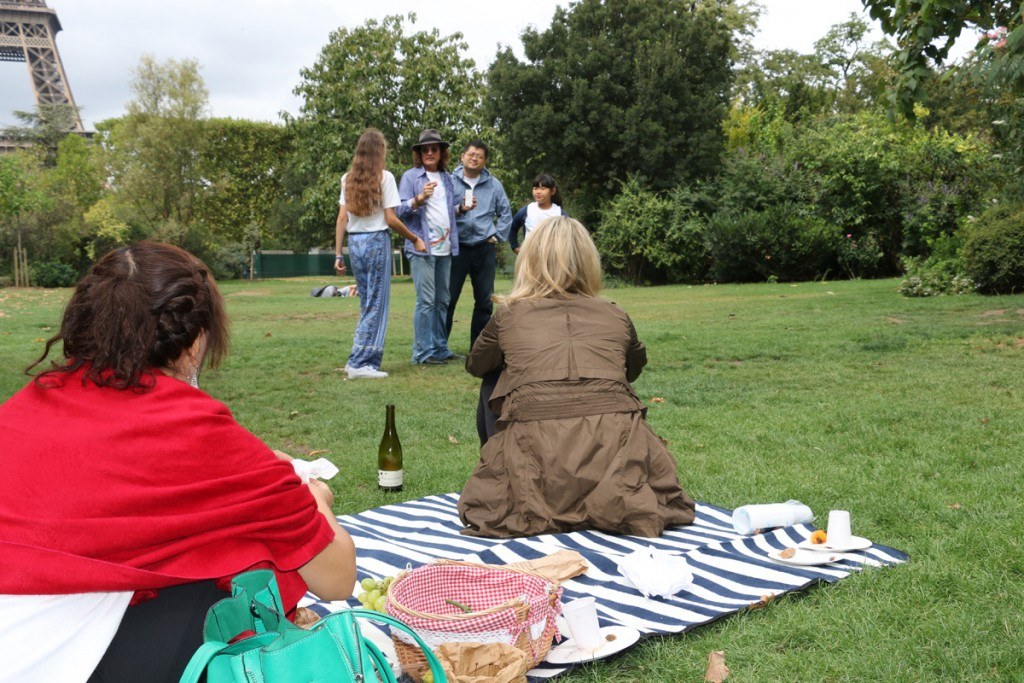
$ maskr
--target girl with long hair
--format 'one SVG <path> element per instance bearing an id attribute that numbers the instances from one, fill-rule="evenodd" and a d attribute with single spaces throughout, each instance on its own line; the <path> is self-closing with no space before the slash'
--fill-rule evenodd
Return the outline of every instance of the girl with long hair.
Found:
<path id="1" fill-rule="evenodd" d="M 369 128 L 359 137 L 349 170 L 342 178 L 335 242 L 335 271 L 342 275 L 346 270 L 343 247 L 347 234 L 349 256 L 360 297 L 360 318 L 355 329 L 353 345 L 345 367 L 348 378 L 385 378 L 388 373 L 381 371 L 389 308 L 392 253 L 388 228 L 409 239 L 415 252 L 427 252 L 423 240 L 411 232 L 395 213 L 395 208 L 401 204 L 394 175 L 385 169 L 387 146 L 383 133 L 374 128 Z"/>
<path id="2" fill-rule="evenodd" d="M 519 230 L 523 229 L 523 241 L 540 222 L 548 218 L 568 215 L 562 207 L 563 201 L 558 185 L 553 176 L 547 173 L 540 173 L 535 178 L 532 184 L 532 194 L 534 201 L 521 208 L 513 217 L 510 232 L 509 243 L 514 252 L 518 254 L 520 249 L 520 244 L 518 236 Z"/>
<path id="3" fill-rule="evenodd" d="M 598 252 L 585 227 L 573 218 L 559 217 L 542 221 L 525 241 L 517 260 L 513 290 L 497 302 L 496 310 L 475 343 L 466 361 L 466 369 L 477 378 L 502 370 L 488 401 L 497 418 L 493 433 L 481 449 L 480 460 L 462 492 L 457 506 L 467 534 L 494 537 L 515 537 L 589 529 L 648 537 L 659 536 L 666 526 L 692 523 L 695 505 L 679 484 L 675 460 L 644 419 L 645 408 L 632 387 L 646 363 L 646 352 L 628 315 L 614 304 L 598 296 L 603 279 Z"/>

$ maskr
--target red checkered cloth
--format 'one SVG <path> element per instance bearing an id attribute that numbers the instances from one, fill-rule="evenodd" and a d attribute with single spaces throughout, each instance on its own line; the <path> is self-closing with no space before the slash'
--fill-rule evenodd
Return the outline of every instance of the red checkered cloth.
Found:
<path id="1" fill-rule="evenodd" d="M 503 642 L 514 646 L 520 635 L 526 630 L 531 641 L 540 635 L 560 611 L 561 588 L 540 577 L 511 570 L 460 564 L 432 564 L 422 566 L 395 580 L 390 589 L 387 611 L 419 633 L 430 646 L 435 648 L 444 642 Z M 507 603 L 507 607 L 487 614 L 478 613 Z M 472 611 L 467 614 L 460 605 Z"/>

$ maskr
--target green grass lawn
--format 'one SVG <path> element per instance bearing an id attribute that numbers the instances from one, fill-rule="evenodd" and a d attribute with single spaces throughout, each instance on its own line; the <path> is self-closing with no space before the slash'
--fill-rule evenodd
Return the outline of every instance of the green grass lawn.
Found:
<path id="1" fill-rule="evenodd" d="M 1021 546 L 1024 469 L 1024 296 L 905 299 L 892 280 L 818 283 L 612 289 L 605 294 L 631 313 L 651 363 L 634 387 L 650 408 L 647 419 L 675 453 L 684 485 L 694 498 L 727 507 L 796 498 L 811 506 L 822 526 L 830 508 L 850 509 L 854 533 L 908 552 L 912 561 L 776 600 L 764 609 L 735 615 L 685 635 L 650 640 L 621 657 L 578 669 L 564 681 L 702 681 L 709 652 L 723 650 L 733 681 L 1024 681 L 1024 550 Z M 477 384 L 460 366 L 422 367 L 410 365 L 413 289 L 407 278 L 394 283 L 384 380 L 347 380 L 340 369 L 345 363 L 358 313 L 358 299 L 312 299 L 308 292 L 318 279 L 222 283 L 232 321 L 233 347 L 225 366 L 201 376 L 202 388 L 229 405 L 238 419 L 272 446 L 302 456 L 320 450 L 343 470 L 333 483 L 338 514 L 462 488 L 478 456 L 474 421 Z M 0 290 L 0 399 L 9 396 L 27 380 L 21 372 L 55 331 L 68 290 Z M 386 495 L 376 489 L 376 452 L 387 402 L 396 403 L 407 479 L 403 493 Z M 467 353 L 470 297 L 467 288 L 453 334 L 452 349 Z"/>

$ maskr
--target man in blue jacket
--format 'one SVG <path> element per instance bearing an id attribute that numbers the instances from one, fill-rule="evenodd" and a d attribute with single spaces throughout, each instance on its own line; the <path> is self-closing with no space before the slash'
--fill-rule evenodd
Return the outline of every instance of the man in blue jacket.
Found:
<path id="1" fill-rule="evenodd" d="M 512 216 L 509 201 L 502 185 L 486 168 L 488 148 L 480 139 L 472 139 L 461 156 L 461 163 L 452 173 L 458 207 L 456 212 L 459 240 L 459 252 L 452 257 L 446 327 L 446 336 L 450 339 L 454 315 L 467 275 L 472 282 L 474 301 L 470 332 L 470 348 L 488 321 L 493 309 L 492 300 L 497 258 L 497 252 L 508 239 Z"/>

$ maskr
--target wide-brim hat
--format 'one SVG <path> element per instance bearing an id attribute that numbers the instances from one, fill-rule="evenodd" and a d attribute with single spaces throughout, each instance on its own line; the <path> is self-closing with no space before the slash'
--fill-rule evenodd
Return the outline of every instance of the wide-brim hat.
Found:
<path id="1" fill-rule="evenodd" d="M 444 141 L 438 131 L 434 129 L 426 129 L 421 132 L 417 143 L 412 145 L 412 149 L 415 150 L 422 146 L 433 144 L 437 144 L 446 149 L 450 147 L 450 143 Z"/>

